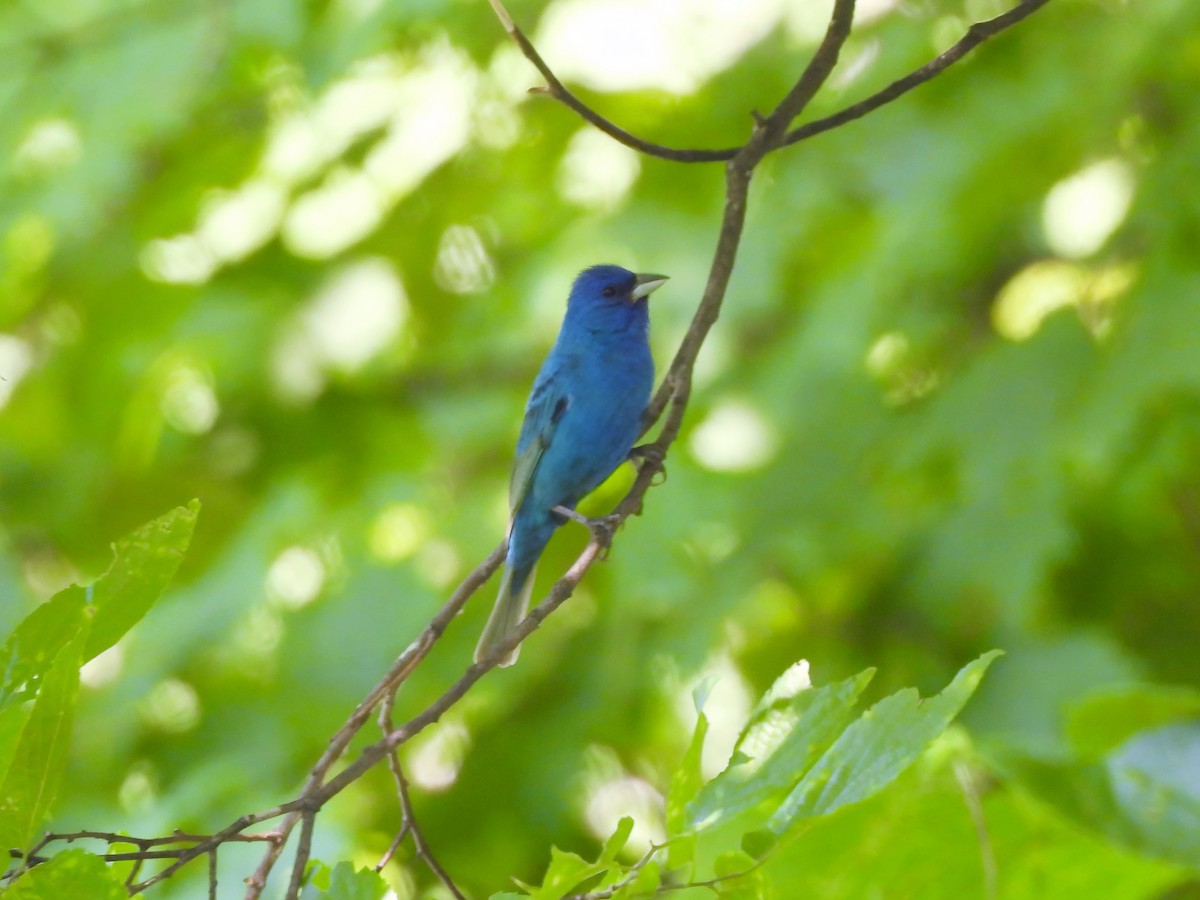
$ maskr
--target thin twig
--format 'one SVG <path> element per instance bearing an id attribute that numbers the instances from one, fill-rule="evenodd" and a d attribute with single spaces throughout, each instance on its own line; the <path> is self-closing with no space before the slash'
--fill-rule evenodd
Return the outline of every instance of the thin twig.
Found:
<path id="1" fill-rule="evenodd" d="M 829 24 L 822 41 L 797 81 L 762 124 L 764 152 L 768 152 L 778 146 L 788 126 L 807 106 L 820 88 L 828 79 L 837 63 L 841 49 L 850 34 L 856 0 L 835 0 Z M 743 155 L 755 145 L 752 139 L 738 155 Z"/>
<path id="2" fill-rule="evenodd" d="M 452 878 L 436 859 L 417 822 L 408 789 L 409 785 L 401 766 L 398 752 L 394 747 L 388 755 L 388 763 L 396 788 L 401 810 L 402 820 L 401 835 L 406 831 L 411 835 L 416 854 L 434 874 L 456 900 L 467 900 Z M 385 735 L 393 731 L 392 714 L 394 695 L 390 694 L 385 699 L 381 710 L 380 725 Z"/>
<path id="3" fill-rule="evenodd" d="M 284 900 L 298 900 L 302 887 L 303 889 L 307 866 L 310 856 L 315 824 L 316 809 L 306 809 L 301 816 L 301 829 L 289 884 Z"/>
<path id="4" fill-rule="evenodd" d="M 385 868 L 392 858 L 407 836 L 407 824 L 403 824 L 393 839 L 388 848 L 374 867 L 375 872 L 381 872 Z"/>
<path id="5" fill-rule="evenodd" d="M 570 895 L 563 900 L 607 900 L 636 880 L 642 870 L 658 851 L 667 847 L 669 842 L 659 844 L 651 843 L 641 858 L 629 868 L 624 879 L 608 888 L 592 892 Z"/>
<path id="6" fill-rule="evenodd" d="M 386 697 L 390 696 L 425 657 L 463 606 L 500 566 L 504 558 L 505 546 L 502 542 L 463 580 L 416 640 L 406 649 L 360 703 L 343 726 L 330 740 L 326 750 L 314 765 L 301 792 L 302 796 L 320 786 L 329 770 L 369 718 L 375 707 Z M 267 851 L 255 872 L 247 880 L 246 900 L 258 900 L 271 871 L 299 818 L 299 814 L 290 814 L 279 827 L 280 840 Z"/>
<path id="7" fill-rule="evenodd" d="M 301 806 L 303 802 L 295 800 L 256 813 L 243 815 L 228 826 L 220 831 L 204 838 L 192 847 L 184 850 L 176 861 L 153 876 L 130 886 L 130 893 L 135 894 L 141 892 L 158 883 L 169 878 L 190 861 L 225 843 L 247 839 L 242 833 L 250 826 L 277 818 Z M 271 842 L 279 840 L 279 836 L 272 832 L 255 839 Z"/>

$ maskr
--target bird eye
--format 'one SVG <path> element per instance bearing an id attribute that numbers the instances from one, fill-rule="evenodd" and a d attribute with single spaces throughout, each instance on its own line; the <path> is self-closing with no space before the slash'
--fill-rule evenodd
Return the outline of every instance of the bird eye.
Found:
<path id="1" fill-rule="evenodd" d="M 611 286 L 604 287 L 602 291 L 602 295 L 607 298 L 611 298 L 615 296 L 617 292 L 615 287 Z"/>

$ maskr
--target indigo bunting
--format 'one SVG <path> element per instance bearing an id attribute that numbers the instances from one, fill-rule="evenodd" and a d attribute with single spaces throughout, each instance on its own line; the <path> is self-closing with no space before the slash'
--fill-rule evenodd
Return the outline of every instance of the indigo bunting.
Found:
<path id="1" fill-rule="evenodd" d="M 641 429 L 641 417 L 652 393 L 654 369 L 648 340 L 649 320 L 646 297 L 668 279 L 659 274 L 637 274 L 615 265 L 596 265 L 581 272 L 573 283 L 560 333 L 535 380 L 526 408 L 510 483 L 510 517 L 506 558 L 498 598 L 474 654 L 477 662 L 489 657 L 525 616 L 532 591 L 536 564 L 553 533 L 567 519 L 553 507 L 571 509 L 627 459 Z M 498 664 L 507 667 L 517 660 L 516 648 Z"/>

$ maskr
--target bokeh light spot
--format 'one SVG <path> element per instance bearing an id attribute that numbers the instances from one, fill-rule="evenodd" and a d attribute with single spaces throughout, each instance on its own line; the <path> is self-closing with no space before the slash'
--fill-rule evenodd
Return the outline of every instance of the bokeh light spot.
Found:
<path id="1" fill-rule="evenodd" d="M 124 644 L 119 642 L 85 663 L 80 669 L 79 675 L 81 684 L 92 689 L 98 689 L 115 681 L 121 674 L 124 668 L 125 658 Z"/>
<path id="2" fill-rule="evenodd" d="M 0 410 L 6 405 L 18 385 L 31 369 L 34 361 L 33 349 L 28 342 L 12 335 L 0 334 Z"/>
<path id="3" fill-rule="evenodd" d="M 413 555 L 428 536 L 430 528 L 429 518 L 424 509 L 413 504 L 392 504 L 381 511 L 372 524 L 369 536 L 369 546 L 372 554 L 381 561 L 391 563 L 398 562 Z"/>
<path id="4" fill-rule="evenodd" d="M 266 586 L 269 599 L 283 607 L 293 609 L 300 608 L 311 603 L 320 595 L 327 577 L 326 566 L 318 553 L 308 547 L 292 546 L 283 551 L 272 564 L 267 573 Z"/>
<path id="5" fill-rule="evenodd" d="M 345 372 L 356 371 L 394 340 L 408 316 L 408 300 L 399 276 L 389 262 L 380 257 L 355 261 L 339 270 L 309 304 L 302 317 L 306 335 L 322 361 L 332 368 Z"/>
<path id="6" fill-rule="evenodd" d="M 174 367 L 168 375 L 160 406 L 164 419 L 177 430 L 189 434 L 201 434 L 210 430 L 216 422 L 219 412 L 219 403 L 209 376 L 190 364 Z"/>
<path id="7" fill-rule="evenodd" d="M 140 255 L 141 268 L 147 277 L 155 281 L 177 284 L 201 284 L 207 281 L 217 268 L 217 261 L 210 247 L 196 235 L 186 234 L 171 238 L 157 239 L 148 243 Z"/>
<path id="8" fill-rule="evenodd" d="M 440 241 L 434 271 L 434 277 L 439 286 L 450 293 L 467 294 L 486 289 L 495 280 L 495 269 L 481 238 L 476 229 L 468 225 L 454 225 L 446 229 Z"/>
<path id="9" fill-rule="evenodd" d="M 1089 256 L 1101 248 L 1127 216 L 1134 194 L 1134 178 L 1128 166 L 1119 159 L 1109 159 L 1094 164 L 1056 184 L 1049 192 L 1044 202 L 1042 221 L 1047 244 L 1058 255 L 1070 258 L 1081 258 Z"/>
<path id="10" fill-rule="evenodd" d="M 617 91 L 655 88 L 678 94 L 692 93 L 710 77 L 735 62 L 779 22 L 786 4 L 778 0 L 558 0 L 543 12 L 535 42 L 547 59 L 553 60 L 558 75 L 565 80 L 577 80 L 599 91 Z"/>
<path id="11" fill-rule="evenodd" d="M 82 140 L 76 125 L 65 118 L 48 118 L 34 124 L 16 149 L 13 160 L 15 171 L 25 175 L 47 175 L 72 167 L 80 160 L 83 150 Z"/>
<path id="12" fill-rule="evenodd" d="M 642 854 L 654 843 L 661 842 L 665 836 L 663 821 L 664 800 L 661 794 L 648 782 L 642 778 L 626 775 L 596 784 L 588 793 L 584 815 L 588 830 L 598 839 L 603 840 L 611 835 L 622 818 L 629 816 L 635 821 L 628 842 L 628 849 L 635 853 Z"/>
<path id="13" fill-rule="evenodd" d="M 1021 270 L 1002 288 L 992 309 L 993 324 L 999 334 L 1012 340 L 1021 341 L 1034 336 L 1047 316 L 1064 307 L 1075 306 L 1082 320 L 1095 337 L 1103 337 L 1110 328 L 1112 309 L 1117 299 L 1128 291 L 1135 278 L 1134 268 L 1125 265 L 1108 267 L 1095 271 L 1076 263 L 1054 260 L 1033 263 Z"/>
<path id="14" fill-rule="evenodd" d="M 413 783 L 427 791 L 436 792 L 445 790 L 452 786 L 457 778 L 470 743 L 470 735 L 465 725 L 457 719 L 445 719 L 427 732 L 427 737 L 415 745 L 409 754 L 407 771 Z"/>
<path id="15" fill-rule="evenodd" d="M 692 453 L 703 466 L 714 471 L 740 472 L 759 468 L 771 458 L 775 450 L 776 440 L 768 423 L 757 409 L 745 402 L 729 400 L 717 405 L 693 432 L 689 446 Z"/>
<path id="16" fill-rule="evenodd" d="M 607 209 L 617 206 L 630 191 L 640 172 L 640 161 L 635 151 L 618 144 L 590 126 L 575 133 L 569 144 L 560 166 L 558 177 L 558 190 L 563 197 L 584 207 Z"/>
<path id="17" fill-rule="evenodd" d="M 234 262 L 244 258 L 267 242 L 278 228 L 283 214 L 286 196 L 282 187 L 265 180 L 252 180 L 235 191 L 216 194 L 209 200 L 200 216 L 198 234 L 220 262 Z"/>
<path id="18" fill-rule="evenodd" d="M 283 228 L 283 240 L 290 250 L 301 257 L 326 258 L 335 255 L 361 240 L 378 226 L 384 212 L 383 193 L 372 179 L 362 173 L 339 169 L 331 174 L 321 186 L 301 196 L 288 213 Z"/>
<path id="19" fill-rule="evenodd" d="M 148 726 L 167 733 L 182 733 L 192 730 L 200 722 L 201 712 L 199 697 L 195 689 L 189 683 L 173 678 L 158 682 L 139 703 L 139 711 L 143 720 Z"/>

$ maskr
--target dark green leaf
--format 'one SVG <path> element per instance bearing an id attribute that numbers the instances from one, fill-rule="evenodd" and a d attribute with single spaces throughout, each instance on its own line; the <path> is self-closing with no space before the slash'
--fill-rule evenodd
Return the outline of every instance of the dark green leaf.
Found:
<path id="1" fill-rule="evenodd" d="M 754 859 L 759 860 L 768 854 L 778 843 L 778 836 L 772 831 L 764 829 L 747 832 L 742 838 L 742 849 Z"/>

